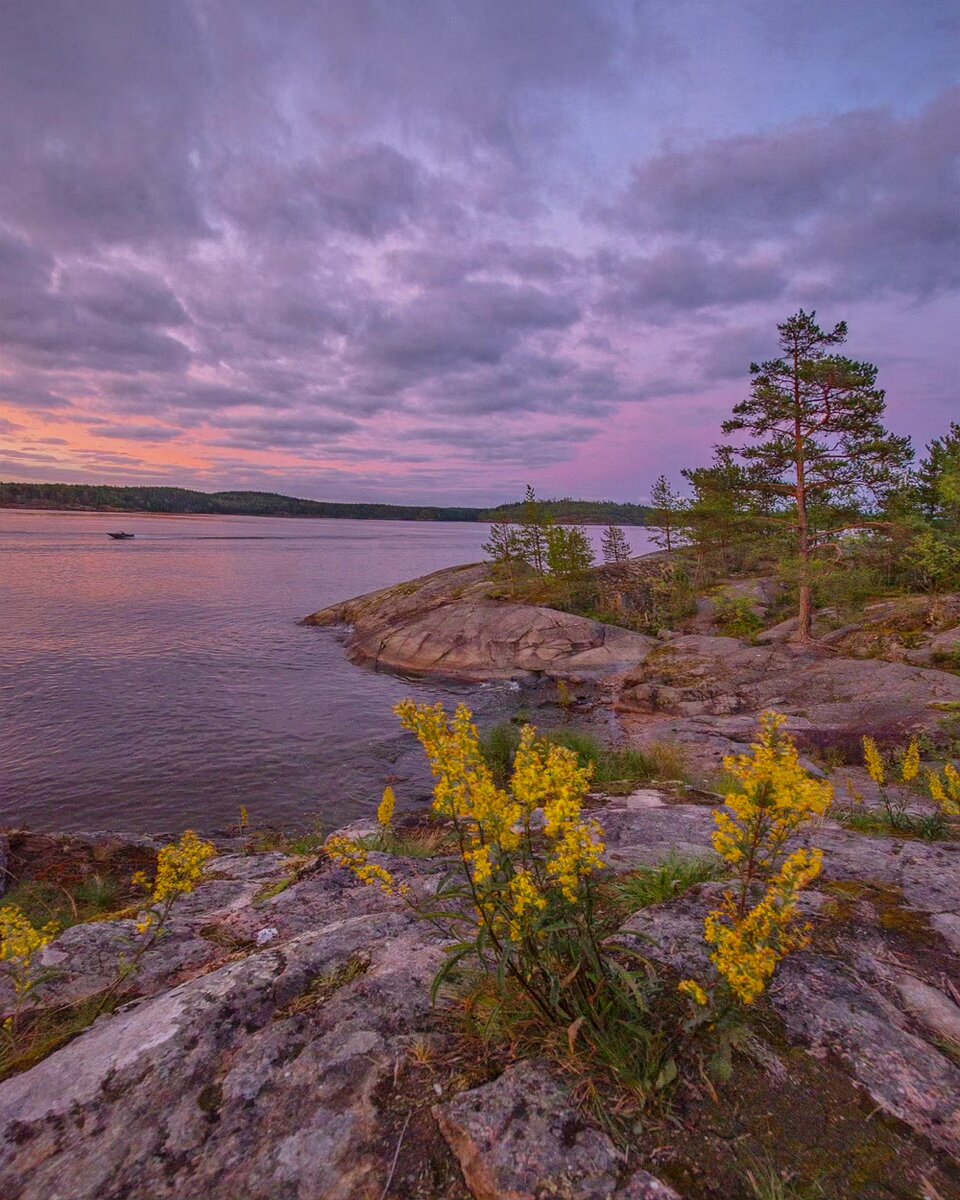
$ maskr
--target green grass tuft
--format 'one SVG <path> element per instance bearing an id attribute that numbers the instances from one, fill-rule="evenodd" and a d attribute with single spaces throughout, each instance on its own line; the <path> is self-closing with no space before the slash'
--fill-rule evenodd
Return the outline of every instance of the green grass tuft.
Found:
<path id="1" fill-rule="evenodd" d="M 615 784 L 635 785 L 656 780 L 685 780 L 689 774 L 682 748 L 668 742 L 657 743 L 644 750 L 634 747 L 606 747 L 595 735 L 575 729 L 561 729 L 544 734 L 545 741 L 571 749 L 576 755 L 581 766 L 593 766 L 593 784 L 600 788 Z M 509 781 L 520 736 L 519 728 L 514 723 L 502 723 L 491 728 L 481 736 L 481 752 L 498 785 L 505 786 Z"/>
<path id="2" fill-rule="evenodd" d="M 643 867 L 617 881 L 615 885 L 618 904 L 631 913 L 643 908 L 673 900 L 698 884 L 723 879 L 727 873 L 724 864 L 717 858 L 687 858 L 672 851 L 662 863 L 653 867 Z"/>

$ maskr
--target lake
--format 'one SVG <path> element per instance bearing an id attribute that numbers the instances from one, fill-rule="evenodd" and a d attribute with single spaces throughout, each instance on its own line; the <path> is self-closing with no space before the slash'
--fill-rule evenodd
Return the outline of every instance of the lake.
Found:
<path id="1" fill-rule="evenodd" d="M 236 822 L 242 804 L 256 823 L 302 827 L 319 817 L 327 829 L 370 812 L 387 782 L 394 782 L 401 805 L 423 798 L 430 791 L 430 776 L 412 739 L 401 732 L 390 709 L 404 695 L 451 704 L 466 698 L 481 719 L 490 722 L 514 710 L 517 694 L 507 685 L 449 685 L 401 679 L 350 665 L 337 631 L 300 626 L 300 617 L 332 603 L 451 565 L 480 560 L 488 527 L 478 524 L 41 512 L 0 509 L 0 823 L 63 830 L 176 831 L 189 826 L 208 833 Z M 649 548 L 646 530 L 626 530 L 636 553 Z M 133 541 L 113 542 L 106 531 L 122 528 L 137 534 Z"/>

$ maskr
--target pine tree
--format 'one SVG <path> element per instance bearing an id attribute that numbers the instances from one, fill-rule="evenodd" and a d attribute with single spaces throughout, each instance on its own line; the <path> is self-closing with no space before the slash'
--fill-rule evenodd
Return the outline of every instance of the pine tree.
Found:
<path id="1" fill-rule="evenodd" d="M 764 528 L 765 509 L 770 503 L 765 497 L 757 498 L 751 491 L 751 472 L 733 461 L 728 448 L 718 448 L 711 466 L 685 470 L 681 473 L 691 486 L 693 494 L 684 511 L 684 538 L 694 550 L 698 576 L 702 580 L 712 568 L 725 572 L 733 567 L 734 551 L 740 552 L 749 549 L 763 531 L 769 532 L 769 527 Z"/>
<path id="2" fill-rule="evenodd" d="M 951 421 L 950 429 L 943 437 L 935 439 L 928 444 L 926 456 L 920 462 L 917 473 L 917 488 L 922 516 L 928 521 L 949 533 L 960 533 L 960 424 Z"/>
<path id="3" fill-rule="evenodd" d="M 846 341 L 847 327 L 843 321 L 827 333 L 815 323 L 815 313 L 800 311 L 778 327 L 781 357 L 750 366 L 753 378 L 750 397 L 735 406 L 733 418 L 723 424 L 724 434 L 746 432 L 750 441 L 728 450 L 752 470 L 747 484 L 780 502 L 783 521 L 794 531 L 800 574 L 797 641 L 812 639 L 812 558 L 817 548 L 849 530 L 871 524 L 862 514 L 862 501 L 867 495 L 878 499 L 894 487 L 913 455 L 908 438 L 892 435 L 884 428 L 885 393 L 875 387 L 877 367 L 829 352 Z"/>
<path id="4" fill-rule="evenodd" d="M 655 482 L 651 491 L 651 500 L 652 510 L 647 519 L 647 526 L 658 531 L 650 534 L 655 544 L 669 551 L 681 544 L 680 521 L 684 508 L 683 500 L 672 488 L 664 475 L 660 475 Z"/>
<path id="5" fill-rule="evenodd" d="M 541 577 L 546 573 L 548 548 L 547 533 L 551 523 L 542 503 L 537 498 L 533 487 L 527 484 L 519 532 L 519 544 L 524 561 Z"/>
<path id="6" fill-rule="evenodd" d="M 602 535 L 601 544 L 604 562 L 608 564 L 616 564 L 627 561 L 631 556 L 630 548 L 625 534 L 622 528 L 614 524 L 609 524 Z"/>
<path id="7" fill-rule="evenodd" d="M 593 566 L 595 557 L 592 545 L 588 536 L 581 526 L 552 526 L 546 531 L 547 551 L 547 560 L 551 573 L 559 578 L 572 579 L 583 575 Z"/>
<path id="8" fill-rule="evenodd" d="M 490 524 L 489 540 L 482 544 L 482 549 L 497 570 L 512 580 L 523 559 L 519 531 L 507 522 Z"/>

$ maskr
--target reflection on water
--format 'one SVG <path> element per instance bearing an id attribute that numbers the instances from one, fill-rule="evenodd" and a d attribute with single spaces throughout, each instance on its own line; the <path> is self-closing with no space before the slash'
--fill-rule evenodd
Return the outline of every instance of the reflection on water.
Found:
<path id="1" fill-rule="evenodd" d="M 299 826 L 319 814 L 328 828 L 366 812 L 387 781 L 397 779 L 397 795 L 410 802 L 429 791 L 429 779 L 411 739 L 399 732 L 391 706 L 410 692 L 425 700 L 469 698 L 472 706 L 492 717 L 510 707 L 510 689 L 447 686 L 402 680 L 352 667 L 335 632 L 299 626 L 298 618 L 330 603 L 453 564 L 479 560 L 487 529 L 479 525 L 219 517 L 173 517 L 4 511 L 0 511 L 0 824 L 23 823 L 39 828 L 171 830 L 190 825 L 209 831 L 231 823 L 245 804 L 255 820 Z M 105 534 L 120 527 L 136 534 L 135 540 L 112 542 Z M 629 530 L 636 549 L 645 548 L 645 534 Z"/>

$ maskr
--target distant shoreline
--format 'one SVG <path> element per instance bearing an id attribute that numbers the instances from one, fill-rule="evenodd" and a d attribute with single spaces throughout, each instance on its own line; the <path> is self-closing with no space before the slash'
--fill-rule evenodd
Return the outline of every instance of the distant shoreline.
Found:
<path id="1" fill-rule="evenodd" d="M 203 492 L 182 488 L 168 487 L 0 482 L 0 509 L 161 516 L 255 516 L 452 523 L 515 523 L 523 519 L 524 502 L 503 504 L 490 508 L 463 506 L 410 505 L 367 502 L 350 503 L 311 500 L 274 493 L 247 491 Z M 559 524 L 646 526 L 651 511 L 644 505 L 621 502 L 582 500 L 567 497 L 539 501 L 543 515 Z"/>

